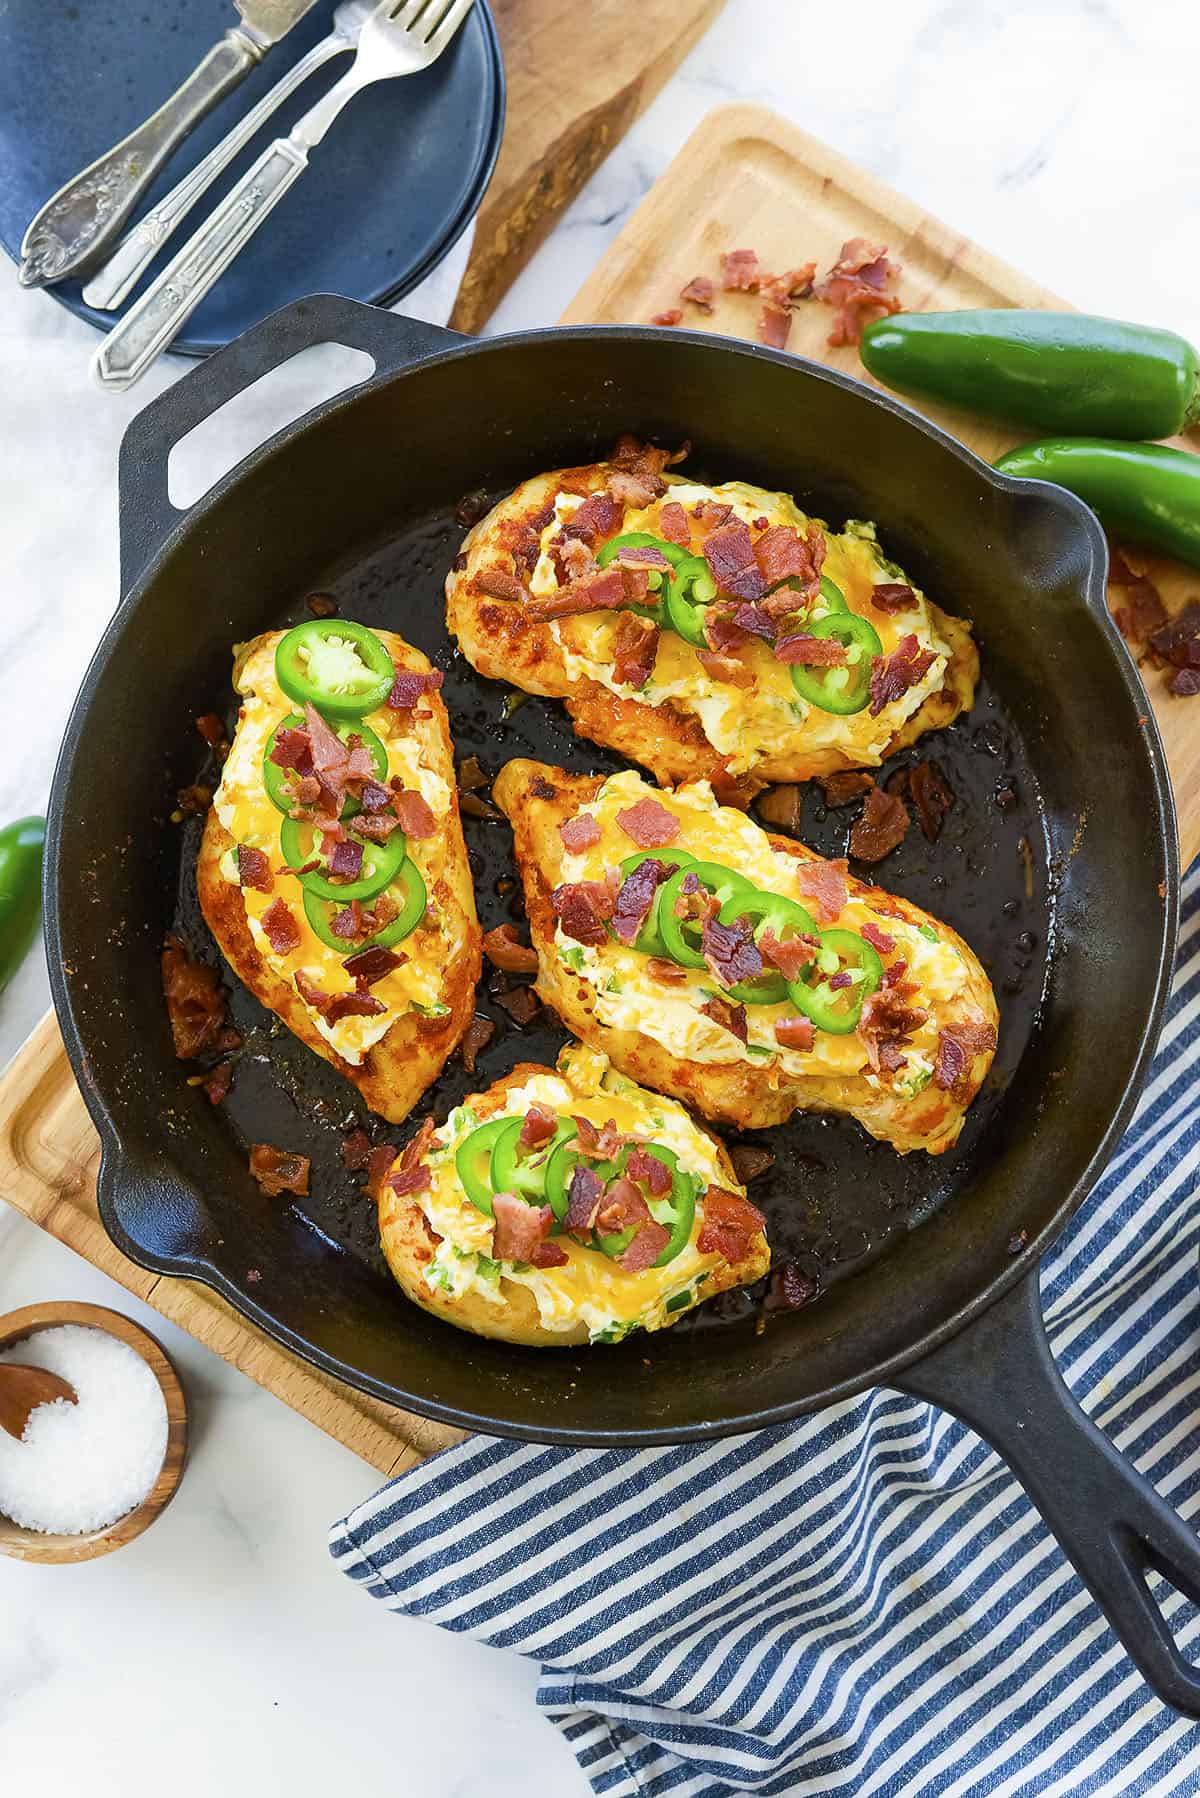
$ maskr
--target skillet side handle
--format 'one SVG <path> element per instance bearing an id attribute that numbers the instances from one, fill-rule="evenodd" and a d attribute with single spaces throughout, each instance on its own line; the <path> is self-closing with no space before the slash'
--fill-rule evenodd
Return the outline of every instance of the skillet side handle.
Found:
<path id="1" fill-rule="evenodd" d="M 964 1331 L 890 1382 L 898 1388 L 940 1406 L 970 1425 L 1008 1462 L 1149 1686 L 1163 1702 L 1189 1718 L 1200 1718 L 1200 1672 L 1183 1657 L 1145 1577 L 1148 1568 L 1159 1572 L 1194 1603 L 1200 1603 L 1200 1538 L 1084 1414 L 1061 1377 L 1045 1336 L 1036 1270 Z"/>
<path id="2" fill-rule="evenodd" d="M 132 420 L 122 440 L 119 462 L 119 509 L 122 598 L 128 593 L 185 515 L 170 503 L 167 483 L 169 455 L 175 444 L 224 404 L 303 350 L 328 342 L 363 350 L 377 364 L 371 382 L 467 341 L 462 334 L 330 294 L 319 294 L 290 303 L 208 357 L 150 403 Z M 338 405 L 340 395 L 325 404 Z"/>

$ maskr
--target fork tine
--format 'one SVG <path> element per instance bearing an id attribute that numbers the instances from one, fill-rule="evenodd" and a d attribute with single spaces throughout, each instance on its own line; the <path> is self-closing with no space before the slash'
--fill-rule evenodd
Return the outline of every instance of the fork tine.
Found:
<path id="1" fill-rule="evenodd" d="M 406 30 L 411 30 L 428 3 L 428 0 L 393 0 L 392 4 L 386 7 L 385 15 L 388 22 Z"/>
<path id="2" fill-rule="evenodd" d="M 456 33 L 471 10 L 475 0 L 452 0 L 449 10 L 445 11 L 438 24 L 426 41 L 435 56 L 441 54 Z"/>

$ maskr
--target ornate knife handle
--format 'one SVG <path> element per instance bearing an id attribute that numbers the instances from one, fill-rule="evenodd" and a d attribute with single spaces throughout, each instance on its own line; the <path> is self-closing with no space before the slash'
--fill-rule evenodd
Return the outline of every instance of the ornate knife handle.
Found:
<path id="1" fill-rule="evenodd" d="M 75 274 L 115 239 L 135 205 L 168 158 L 205 115 L 247 74 L 260 58 L 263 50 L 245 33 L 234 27 L 210 50 L 198 67 L 151 118 L 57 191 L 35 216 L 24 237 L 19 277 L 23 286 L 43 286 Z"/>
<path id="2" fill-rule="evenodd" d="M 280 138 L 273 143 L 97 348 L 92 363 L 92 373 L 102 388 L 119 392 L 133 385 L 182 328 L 188 318 L 308 164 L 307 150 L 290 139 Z"/>

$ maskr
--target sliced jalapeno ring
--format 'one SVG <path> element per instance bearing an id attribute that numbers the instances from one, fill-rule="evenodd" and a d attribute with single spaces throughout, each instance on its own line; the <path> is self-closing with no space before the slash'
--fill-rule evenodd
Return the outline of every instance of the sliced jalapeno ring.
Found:
<path id="1" fill-rule="evenodd" d="M 754 889 L 746 895 L 735 893 L 721 907 L 717 921 L 730 926 L 744 917 L 750 921 L 756 946 L 764 930 L 770 929 L 776 938 L 782 940 L 790 936 L 818 936 L 818 926 L 804 907 L 782 895 Z M 784 1002 L 788 997 L 788 984 L 784 976 L 776 970 L 765 968 L 761 975 L 737 984 L 727 992 L 731 999 L 744 1004 L 772 1004 Z"/>
<path id="2" fill-rule="evenodd" d="M 707 648 L 707 642 L 704 632 L 704 609 L 716 597 L 717 587 L 704 558 L 689 556 L 680 562 L 667 590 L 666 599 L 667 622 L 675 632 L 694 647 Z"/>
<path id="3" fill-rule="evenodd" d="M 367 899 L 380 892 L 397 876 L 406 859 L 407 849 L 403 832 L 398 827 L 383 843 L 367 842 L 363 844 L 362 871 L 358 879 L 338 882 L 328 878 L 326 861 L 313 848 L 314 828 L 306 822 L 285 818 L 281 827 L 280 845 L 285 864 L 291 868 L 299 868 L 316 858 L 321 862 L 321 867 L 299 876 L 302 887 L 320 897 L 345 902 L 351 899 Z"/>
<path id="4" fill-rule="evenodd" d="M 262 765 L 264 787 L 272 803 L 284 814 L 289 813 L 294 802 L 289 796 L 285 786 L 293 771 L 277 766 L 270 758 L 279 731 L 305 727 L 305 718 L 301 713 L 292 712 L 279 721 L 268 739 Z M 372 758 L 375 780 L 385 784 L 388 776 L 388 758 L 386 748 L 377 734 L 359 720 L 341 720 L 332 726 L 341 740 L 348 744 L 350 736 L 358 736 Z M 356 815 L 361 808 L 358 801 L 348 797 L 339 815 L 344 818 Z"/>
<path id="5" fill-rule="evenodd" d="M 503 1191 L 512 1192 L 531 1202 L 545 1200 L 548 1165 L 553 1151 L 562 1143 L 573 1139 L 578 1129 L 570 1120 L 560 1119 L 553 1137 L 522 1156 L 521 1133 L 525 1120 L 522 1116 L 510 1120 L 510 1128 L 500 1133 L 494 1142 L 490 1167 L 490 1180 L 493 1193 Z"/>
<path id="6" fill-rule="evenodd" d="M 559 1118 L 559 1130 L 563 1133 L 552 1148 L 546 1167 L 544 1181 L 544 1195 L 556 1220 L 560 1223 L 565 1219 L 568 1210 L 570 1181 L 579 1156 L 572 1146 L 578 1134 L 578 1127 L 571 1118 Z"/>
<path id="7" fill-rule="evenodd" d="M 679 1171 L 677 1154 L 660 1145 L 640 1144 L 644 1149 L 667 1167 L 671 1174 L 671 1191 L 660 1198 L 651 1197 L 646 1201 L 654 1220 L 671 1230 L 670 1239 L 652 1265 L 656 1268 L 664 1266 L 678 1255 L 689 1240 L 694 1216 L 696 1189 L 693 1177 Z M 634 1238 L 637 1228 L 633 1226 L 626 1230 L 606 1235 L 598 1232 L 594 1234 L 595 1246 L 610 1259 L 618 1259 Z M 634 1145 L 625 1145 L 613 1166 L 620 1173 L 624 1172 Z"/>
<path id="8" fill-rule="evenodd" d="M 455 1163 L 458 1178 L 467 1197 L 482 1214 L 493 1218 L 493 1190 L 490 1183 L 490 1161 L 495 1141 L 513 1121 L 510 1117 L 504 1116 L 489 1120 L 472 1131 L 460 1144 L 456 1152 Z"/>
<path id="9" fill-rule="evenodd" d="M 648 532 L 632 532 L 618 535 L 603 546 L 596 556 L 597 566 L 602 569 L 610 565 L 622 548 L 651 548 L 659 551 L 673 568 L 688 552 Z M 650 571 L 660 575 L 659 581 L 650 583 L 653 588 L 657 588 L 659 596 L 655 603 L 650 605 L 634 604 L 624 608 L 651 619 L 662 627 L 668 623 L 661 571 Z"/>
<path id="10" fill-rule="evenodd" d="M 668 953 L 658 927 L 658 908 L 665 882 L 661 882 L 655 893 L 649 910 L 633 946 L 639 953 L 667 960 Z M 696 859 L 689 853 L 672 849 L 662 849 L 635 853 L 620 863 L 622 882 L 644 861 L 657 860 L 669 868 L 679 869 L 691 866 Z"/>
<path id="11" fill-rule="evenodd" d="M 369 947 L 390 948 L 409 935 L 423 917 L 428 903 L 425 883 L 414 863 L 406 859 L 387 893 L 400 906 L 397 916 L 373 935 L 361 942 L 338 936 L 332 929 L 333 918 L 348 903 L 341 899 L 330 901 L 306 889 L 303 894 L 303 905 L 308 922 L 320 941 L 345 956 Z M 376 902 L 385 895 L 377 894 L 373 897 Z"/>
<path id="12" fill-rule="evenodd" d="M 882 654 L 882 644 L 873 626 L 858 614 L 835 612 L 811 624 L 807 634 L 820 639 L 834 639 L 843 645 L 847 653 L 847 662 L 833 667 L 793 665 L 790 670 L 793 686 L 798 695 L 810 704 L 835 715 L 849 715 L 862 710 L 868 703 L 873 658 Z"/>
<path id="13" fill-rule="evenodd" d="M 695 874 L 702 886 L 723 905 L 735 892 L 755 890 L 746 878 L 718 863 L 696 862 L 689 867 L 682 868 L 660 887 L 656 924 L 668 957 L 682 967 L 702 968 L 706 965 L 699 945 L 701 930 L 700 921 L 677 916 L 675 907 L 681 896 L 683 883 L 688 874 Z"/>
<path id="14" fill-rule="evenodd" d="M 818 956 L 807 974 L 788 984 L 789 997 L 802 1014 L 810 1018 L 816 1028 L 831 1034 L 850 1034 L 857 1025 L 865 999 L 880 986 L 884 966 L 876 950 L 854 931 L 833 929 L 820 932 Z M 839 971 L 849 971 L 854 978 L 851 985 L 840 989 L 829 986 L 829 976 Z"/>
<path id="15" fill-rule="evenodd" d="M 308 620 L 286 633 L 277 647 L 275 659 L 276 678 L 283 691 L 300 706 L 311 701 L 321 713 L 340 719 L 360 717 L 382 705 L 394 683 L 395 671 L 389 653 L 378 637 L 362 624 L 336 617 Z"/>

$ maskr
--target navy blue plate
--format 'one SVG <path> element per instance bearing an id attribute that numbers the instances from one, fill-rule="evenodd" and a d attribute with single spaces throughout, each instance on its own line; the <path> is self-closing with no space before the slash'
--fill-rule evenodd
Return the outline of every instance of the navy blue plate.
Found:
<path id="1" fill-rule="evenodd" d="M 312 292 L 334 291 L 375 304 L 388 304 L 412 290 L 444 257 L 480 205 L 498 153 L 504 117 L 504 78 L 494 24 L 484 0 L 479 1 L 448 51 L 423 74 L 378 84 L 355 98 L 311 157 L 308 170 L 194 314 L 174 351 L 206 355 L 287 302 Z M 116 0 L 8 0 L 0 9 L 0 242 L 15 262 L 28 223 L 52 192 L 157 109 L 237 16 L 230 0 L 156 0 L 144 6 Z M 187 140 L 148 193 L 140 210 L 149 209 L 330 26 L 334 0 L 321 0 Z M 283 107 L 204 197 L 163 250 L 158 266 L 169 259 L 273 137 L 288 132 L 297 118 L 350 66 L 343 56 L 318 73 Z M 82 302 L 80 281 L 71 279 L 46 290 L 78 315 L 107 331 L 120 314 L 95 311 Z"/>

